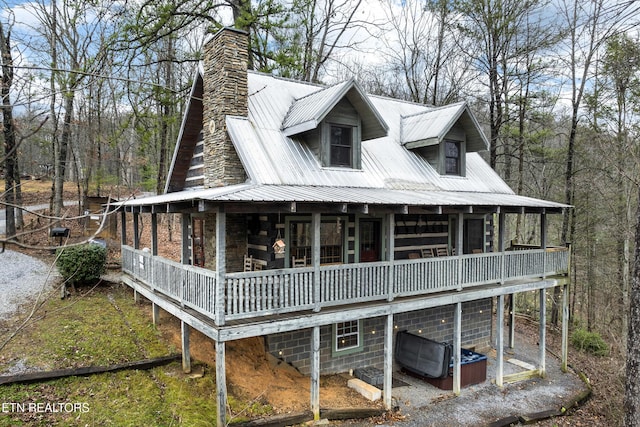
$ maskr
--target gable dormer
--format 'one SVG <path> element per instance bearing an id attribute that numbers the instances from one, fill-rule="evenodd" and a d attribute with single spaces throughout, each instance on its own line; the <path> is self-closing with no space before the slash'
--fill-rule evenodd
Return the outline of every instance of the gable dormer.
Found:
<path id="1" fill-rule="evenodd" d="M 457 176 L 466 176 L 466 171 L 465 157 L 467 152 L 475 152 L 488 150 L 489 144 L 480 127 L 467 105 L 463 102 L 435 109 L 401 118 L 401 142 L 406 148 L 417 152 L 429 161 L 432 166 L 442 175 Z"/>
<path id="2" fill-rule="evenodd" d="M 315 92 L 294 101 L 282 124 L 281 129 L 285 136 L 293 137 L 298 136 L 305 140 L 316 152 L 323 167 L 338 167 L 359 169 L 361 165 L 361 142 L 386 136 L 388 128 L 381 116 L 354 79 L 344 82 Z"/>

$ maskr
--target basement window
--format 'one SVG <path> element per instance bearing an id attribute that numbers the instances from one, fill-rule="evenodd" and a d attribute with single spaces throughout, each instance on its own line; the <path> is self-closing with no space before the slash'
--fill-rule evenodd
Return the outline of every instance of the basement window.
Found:
<path id="1" fill-rule="evenodd" d="M 333 329 L 333 339 L 334 343 L 332 352 L 334 356 L 349 354 L 361 351 L 362 349 L 362 330 L 360 320 L 355 320 L 353 321 L 342 322 L 334 324 Z"/>

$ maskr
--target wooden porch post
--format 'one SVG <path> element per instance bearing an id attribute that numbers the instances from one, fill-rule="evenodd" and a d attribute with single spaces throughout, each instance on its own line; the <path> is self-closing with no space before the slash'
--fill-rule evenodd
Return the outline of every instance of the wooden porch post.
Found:
<path id="1" fill-rule="evenodd" d="M 505 240 L 506 234 L 506 214 L 500 210 L 499 215 L 499 228 L 498 247 L 498 251 L 502 253 L 501 260 L 501 284 L 503 285 L 505 280 L 504 280 L 506 268 Z M 509 294 L 509 305 L 508 309 L 509 319 L 509 333 L 508 344 L 509 348 L 515 348 L 515 294 Z"/>
<path id="2" fill-rule="evenodd" d="M 182 355 L 182 367 L 184 373 L 191 373 L 190 348 L 190 326 L 182 320 L 181 322 L 181 333 Z"/>
<path id="3" fill-rule="evenodd" d="M 311 408 L 315 421 L 320 419 L 320 326 L 316 326 L 312 328 L 311 349 L 311 382 L 310 386 L 311 396 Z"/>
<path id="4" fill-rule="evenodd" d="M 227 426 L 226 419 L 227 387 L 226 386 L 226 355 L 225 342 L 215 341 L 216 351 L 216 385 L 217 397 L 216 401 L 217 405 L 217 427 Z"/>
<path id="5" fill-rule="evenodd" d="M 121 219 L 121 245 L 127 245 L 127 241 L 126 220 L 126 208 L 122 206 L 122 209 L 120 213 Z"/>
<path id="6" fill-rule="evenodd" d="M 546 289 L 540 289 L 539 294 L 540 311 L 539 332 L 539 373 L 540 377 L 544 378 L 546 374 L 546 358 L 545 360 L 546 352 Z"/>
<path id="7" fill-rule="evenodd" d="M 496 385 L 499 387 L 503 387 L 503 378 L 504 362 L 503 358 L 504 336 L 503 326 L 504 320 L 504 295 L 500 295 L 498 298 L 497 315 L 496 313 L 497 319 L 496 318 L 497 329 L 496 358 L 497 367 L 496 370 Z"/>
<path id="8" fill-rule="evenodd" d="M 459 395 L 461 390 L 461 334 L 462 304 L 463 303 L 459 302 L 455 304 L 453 332 L 453 383 L 453 392 L 455 395 Z"/>
<path id="9" fill-rule="evenodd" d="M 568 285 L 563 285 L 562 306 L 562 338 L 561 361 L 561 369 L 564 373 L 568 371 L 568 339 L 569 317 L 568 294 Z"/>
<path id="10" fill-rule="evenodd" d="M 389 264 L 389 268 L 387 282 L 388 280 L 387 301 L 393 301 L 394 297 L 394 277 L 395 241 L 395 214 L 390 212 L 387 216 L 386 232 L 387 250 L 386 258 Z"/>
<path id="11" fill-rule="evenodd" d="M 389 411 L 392 407 L 392 383 L 393 361 L 393 330 L 394 317 L 392 313 L 386 316 L 384 347 L 384 369 L 383 392 L 383 399 L 385 407 Z"/>
<path id="12" fill-rule="evenodd" d="M 225 324 L 225 295 L 224 293 L 226 277 L 226 215 L 223 207 L 219 207 L 216 214 L 216 272 L 217 274 L 215 286 L 215 291 L 214 322 L 217 326 L 221 326 Z"/>
<path id="13" fill-rule="evenodd" d="M 140 249 L 140 245 L 139 226 L 139 215 L 141 215 L 137 212 L 134 212 L 133 215 L 133 244 L 135 249 Z"/>
<path id="14" fill-rule="evenodd" d="M 153 256 L 157 256 L 158 254 L 158 227 L 157 212 L 156 214 L 155 212 L 151 214 L 151 252 Z"/>
<path id="15" fill-rule="evenodd" d="M 457 219 L 456 250 L 456 254 L 458 258 L 458 263 L 457 261 L 458 269 L 457 267 L 458 286 L 457 288 L 460 292 L 463 288 L 462 283 L 462 260 L 461 258 L 463 254 L 463 237 L 464 217 L 464 213 L 457 213 Z"/>
<path id="16" fill-rule="evenodd" d="M 320 252 L 321 214 L 315 211 L 312 215 L 312 263 L 314 271 L 313 278 L 313 291 L 314 311 L 320 311 L 321 298 L 320 287 L 320 275 L 319 271 L 320 263 Z"/>
<path id="17" fill-rule="evenodd" d="M 547 218 L 545 210 L 541 213 L 540 224 L 541 246 L 542 250 L 547 248 Z"/>
<path id="18" fill-rule="evenodd" d="M 189 233 L 190 223 L 190 214 L 184 212 L 181 216 L 181 263 L 186 265 L 190 264 L 190 249 L 189 245 L 190 237 Z"/>

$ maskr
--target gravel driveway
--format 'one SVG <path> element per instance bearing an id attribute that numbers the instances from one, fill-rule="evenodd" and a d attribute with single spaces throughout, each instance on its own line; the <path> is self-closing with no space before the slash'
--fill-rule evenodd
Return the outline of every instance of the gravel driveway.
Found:
<path id="1" fill-rule="evenodd" d="M 5 249 L 5 253 L 0 253 L 0 319 L 7 319 L 17 310 L 19 306 L 36 298 L 41 291 L 47 292 L 52 289 L 58 277 L 57 271 L 53 269 L 50 276 L 47 277 L 50 272 L 50 266 L 42 261 L 25 254 Z"/>

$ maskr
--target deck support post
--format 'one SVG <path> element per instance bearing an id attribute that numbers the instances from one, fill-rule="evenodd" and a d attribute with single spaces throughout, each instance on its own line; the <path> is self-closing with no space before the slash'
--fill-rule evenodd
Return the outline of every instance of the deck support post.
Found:
<path id="1" fill-rule="evenodd" d="M 181 322 L 181 333 L 182 355 L 182 367 L 184 373 L 191 373 L 190 347 L 190 326 L 182 320 Z"/>
<path id="2" fill-rule="evenodd" d="M 215 345 L 216 347 L 216 385 L 217 397 L 216 401 L 217 405 L 217 426 L 227 426 L 226 417 L 227 396 L 226 377 L 226 356 L 225 341 L 216 341 Z"/>
<path id="3" fill-rule="evenodd" d="M 139 303 L 141 302 L 140 298 L 140 294 L 134 289 L 134 301 L 135 303 Z"/>
<path id="4" fill-rule="evenodd" d="M 127 241 L 126 220 L 126 211 L 124 207 L 123 207 L 120 213 L 121 219 L 121 243 L 123 246 L 127 245 Z"/>
<path id="5" fill-rule="evenodd" d="M 511 349 L 515 348 L 515 323 L 516 319 L 515 312 L 515 294 L 509 294 L 509 341 L 508 345 Z"/>
<path id="6" fill-rule="evenodd" d="M 157 256 L 158 254 L 158 226 L 157 213 L 152 213 L 151 216 L 151 252 L 153 256 Z"/>
<path id="7" fill-rule="evenodd" d="M 152 302 L 152 322 L 154 326 L 158 326 L 159 322 L 159 306 L 154 302 Z"/>
<path id="8" fill-rule="evenodd" d="M 504 330 L 503 326 L 504 322 L 504 295 L 500 294 L 498 297 L 497 313 L 496 326 L 497 324 L 496 339 L 497 340 L 496 347 L 496 362 L 497 366 L 496 371 L 496 385 L 499 387 L 503 387 L 504 365 L 504 357 L 503 352 L 504 348 Z"/>
<path id="9" fill-rule="evenodd" d="M 321 304 L 320 297 L 321 299 L 320 286 L 320 275 L 319 271 L 320 265 L 320 256 L 321 244 L 320 240 L 321 228 L 321 214 L 317 212 L 312 214 L 312 263 L 314 271 L 313 276 L 313 293 L 314 311 L 318 312 L 321 308 Z"/>
<path id="10" fill-rule="evenodd" d="M 224 294 L 226 275 L 226 214 L 223 208 L 219 207 L 216 213 L 216 271 L 217 275 L 215 285 L 214 322 L 217 326 L 221 326 L 225 324 L 225 292 Z"/>
<path id="11" fill-rule="evenodd" d="M 461 389 L 461 335 L 462 303 L 458 301 L 455 306 L 454 314 L 453 335 L 453 392 L 456 396 L 460 395 Z"/>
<path id="12" fill-rule="evenodd" d="M 393 344 L 394 318 L 393 314 L 388 314 L 386 317 L 384 344 L 384 362 L 383 397 L 384 406 L 387 410 L 391 410 L 392 406 L 392 389 L 393 357 Z"/>
<path id="13" fill-rule="evenodd" d="M 140 214 L 134 211 L 133 216 L 133 244 L 135 249 L 140 249 L 140 243 L 139 224 L 139 218 Z"/>
<path id="14" fill-rule="evenodd" d="M 569 318 L 568 293 L 568 285 L 565 284 L 563 287 L 562 304 L 562 335 L 561 364 L 561 368 L 562 372 L 568 372 L 568 340 Z"/>
<path id="15" fill-rule="evenodd" d="M 190 238 L 189 234 L 190 222 L 190 214 L 186 213 L 181 214 L 181 263 L 186 265 L 190 264 L 190 253 L 189 242 Z"/>
<path id="16" fill-rule="evenodd" d="M 320 419 L 320 326 L 316 326 L 312 328 L 311 347 L 311 382 L 310 386 L 311 398 L 311 408 L 313 415 L 315 421 Z"/>
<path id="17" fill-rule="evenodd" d="M 546 291 L 544 288 L 539 291 L 540 316 L 539 323 L 539 373 L 540 377 L 544 378 L 546 374 L 546 358 L 545 360 L 546 352 Z"/>

